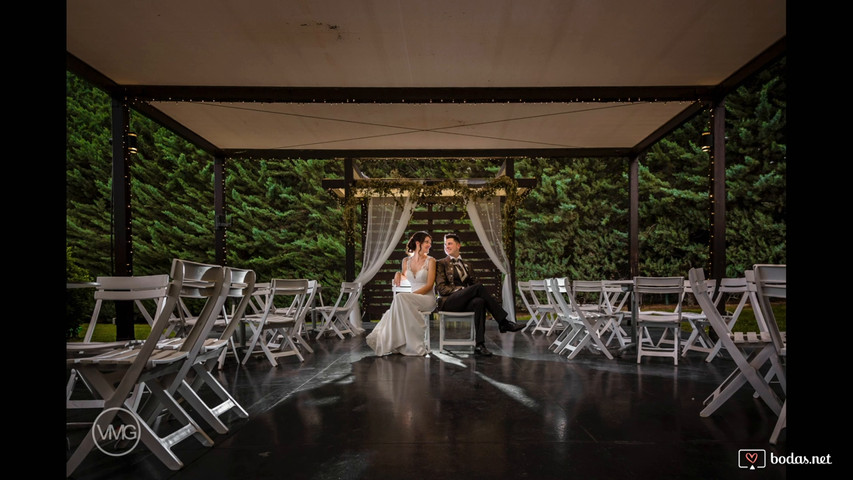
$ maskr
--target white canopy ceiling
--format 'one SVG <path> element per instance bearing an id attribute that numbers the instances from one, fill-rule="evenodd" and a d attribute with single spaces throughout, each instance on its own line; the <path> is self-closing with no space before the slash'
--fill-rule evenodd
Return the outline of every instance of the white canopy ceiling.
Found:
<path id="1" fill-rule="evenodd" d="M 786 0 L 429 0 L 162 0 L 114 2 L 99 0 L 68 0 L 66 39 L 69 69 L 113 93 L 126 97 L 131 106 L 211 151 L 231 156 L 312 156 L 319 157 L 477 155 L 621 155 L 644 148 L 700 110 L 710 99 L 719 98 L 749 75 L 786 52 Z"/>

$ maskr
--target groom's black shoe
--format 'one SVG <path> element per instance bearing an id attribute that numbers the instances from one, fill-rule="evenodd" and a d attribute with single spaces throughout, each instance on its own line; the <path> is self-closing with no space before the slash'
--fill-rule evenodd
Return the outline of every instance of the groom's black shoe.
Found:
<path id="1" fill-rule="evenodd" d="M 499 324 L 499 329 L 500 333 L 504 333 L 508 331 L 511 332 L 516 332 L 523 329 L 526 325 L 519 324 L 514 322 L 506 321 Z"/>
<path id="2" fill-rule="evenodd" d="M 474 351 L 475 356 L 478 356 L 489 357 L 493 356 L 492 352 L 489 351 L 484 344 L 479 344 L 475 346 Z"/>

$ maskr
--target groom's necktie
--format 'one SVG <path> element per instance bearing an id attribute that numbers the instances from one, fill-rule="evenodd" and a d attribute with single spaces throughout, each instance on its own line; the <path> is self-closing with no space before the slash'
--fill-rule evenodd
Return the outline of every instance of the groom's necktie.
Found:
<path id="1" fill-rule="evenodd" d="M 451 262 L 461 281 L 463 282 L 467 279 L 467 274 L 466 270 L 464 266 L 459 259 L 452 259 Z"/>

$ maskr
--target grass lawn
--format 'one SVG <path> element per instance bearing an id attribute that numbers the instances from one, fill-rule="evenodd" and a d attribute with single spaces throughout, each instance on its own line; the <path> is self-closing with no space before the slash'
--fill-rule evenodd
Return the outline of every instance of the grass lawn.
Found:
<path id="1" fill-rule="evenodd" d="M 758 331 L 758 329 L 753 310 L 750 306 L 745 306 L 737 322 L 734 327 L 734 331 L 743 332 Z M 115 325 L 111 324 L 97 324 L 93 336 L 92 341 L 99 342 L 115 341 L 116 331 Z M 774 312 L 781 331 L 786 331 L 785 322 L 786 307 L 784 304 L 774 305 Z M 135 324 L 135 339 L 142 339 L 146 338 L 150 332 L 150 327 L 146 324 Z M 77 338 L 70 341 L 82 341 L 86 334 L 88 324 L 83 324 Z M 518 323 L 526 323 L 529 319 L 531 315 L 518 313 L 516 317 Z M 702 311 L 697 307 L 686 307 L 683 311 L 698 312 Z M 690 331 L 689 325 L 684 324 L 682 328 L 686 331 Z M 733 311 L 736 305 L 731 305 L 728 309 L 729 313 Z"/>

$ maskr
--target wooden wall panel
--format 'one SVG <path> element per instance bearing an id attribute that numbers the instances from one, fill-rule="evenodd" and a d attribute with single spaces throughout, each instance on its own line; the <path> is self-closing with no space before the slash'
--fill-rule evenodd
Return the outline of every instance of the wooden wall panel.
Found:
<path id="1" fill-rule="evenodd" d="M 481 283 L 500 300 L 501 272 L 488 257 L 466 215 L 464 209 L 454 206 L 429 204 L 417 206 L 403 236 L 392 254 L 374 278 L 364 287 L 362 299 L 363 321 L 378 321 L 390 305 L 392 296 L 391 285 L 395 272 L 399 270 L 405 254 L 405 244 L 413 233 L 422 230 L 431 233 L 433 242 L 430 255 L 439 260 L 446 256 L 443 249 L 443 236 L 447 233 L 456 233 L 462 241 L 461 255 L 474 269 Z"/>

